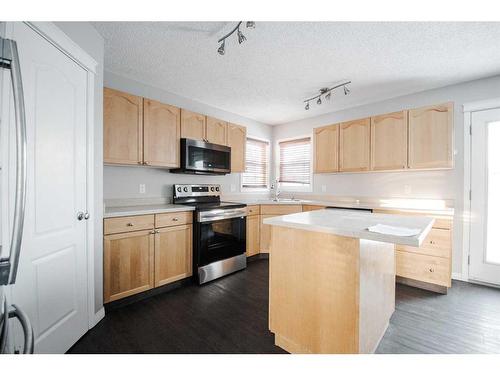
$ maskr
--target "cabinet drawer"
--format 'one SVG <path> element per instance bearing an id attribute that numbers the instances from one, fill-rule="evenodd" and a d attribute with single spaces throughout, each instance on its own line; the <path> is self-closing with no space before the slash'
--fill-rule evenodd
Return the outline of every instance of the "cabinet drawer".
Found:
<path id="1" fill-rule="evenodd" d="M 302 212 L 302 206 L 300 205 L 261 205 L 261 206 L 260 210 L 262 215 L 283 215 L 295 213 Z"/>
<path id="2" fill-rule="evenodd" d="M 401 251 L 410 252 L 435 256 L 446 258 L 451 258 L 451 241 L 452 243 L 451 234 L 451 230 L 432 228 L 428 235 L 420 247 L 415 247 L 400 245 L 396 245 L 396 250 Z"/>
<path id="3" fill-rule="evenodd" d="M 172 226 L 187 224 L 192 223 L 192 211 L 183 211 L 181 212 L 176 212 L 160 214 L 155 214 L 155 226 L 156 228 Z"/>
<path id="4" fill-rule="evenodd" d="M 104 219 L 104 234 L 108 234 L 121 233 L 140 230 L 153 229 L 154 227 L 154 215 L 140 215 L 136 216 L 128 216 Z"/>
<path id="5" fill-rule="evenodd" d="M 248 216 L 259 215 L 260 213 L 260 206 L 258 205 L 251 205 L 247 206 L 247 214 Z"/>
<path id="6" fill-rule="evenodd" d="M 397 276 L 405 277 L 410 279 L 451 287 L 450 261 L 449 259 L 425 255 L 408 252 L 396 251 L 396 272 Z"/>

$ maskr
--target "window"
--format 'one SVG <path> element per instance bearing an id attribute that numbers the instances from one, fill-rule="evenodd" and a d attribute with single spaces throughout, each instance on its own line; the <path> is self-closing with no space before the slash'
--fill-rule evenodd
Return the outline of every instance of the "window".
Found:
<path id="1" fill-rule="evenodd" d="M 250 138 L 247 138 L 246 145 L 245 173 L 242 174 L 242 189 L 268 189 L 269 185 L 269 142 Z"/>
<path id="2" fill-rule="evenodd" d="M 311 188 L 311 138 L 309 137 L 278 142 L 279 150 L 279 180 L 281 188 L 289 188 L 301 190 L 305 190 Z"/>

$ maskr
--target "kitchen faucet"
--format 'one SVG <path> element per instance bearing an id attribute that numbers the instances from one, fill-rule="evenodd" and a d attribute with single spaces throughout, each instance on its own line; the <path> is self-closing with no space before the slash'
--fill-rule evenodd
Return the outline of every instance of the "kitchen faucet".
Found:
<path id="1" fill-rule="evenodd" d="M 273 200 L 276 201 L 278 201 L 281 193 L 278 188 L 279 180 L 280 179 L 276 179 L 272 185 L 271 186 L 272 191 L 273 189 L 274 196 Z"/>

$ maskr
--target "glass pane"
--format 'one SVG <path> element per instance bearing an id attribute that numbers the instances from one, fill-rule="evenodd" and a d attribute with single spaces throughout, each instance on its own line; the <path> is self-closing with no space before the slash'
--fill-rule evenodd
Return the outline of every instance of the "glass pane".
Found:
<path id="1" fill-rule="evenodd" d="M 191 146 L 188 152 L 188 165 L 195 168 L 200 169 L 208 168 L 217 169 L 228 169 L 229 163 L 229 158 L 230 154 L 227 152 L 213 150 Z"/>
<path id="2" fill-rule="evenodd" d="M 497 234 L 500 227 L 500 154 L 500 121 L 492 122 L 487 125 L 488 168 L 487 177 L 488 181 L 487 212 L 487 235 L 486 262 L 500 264 L 500 236 Z"/>

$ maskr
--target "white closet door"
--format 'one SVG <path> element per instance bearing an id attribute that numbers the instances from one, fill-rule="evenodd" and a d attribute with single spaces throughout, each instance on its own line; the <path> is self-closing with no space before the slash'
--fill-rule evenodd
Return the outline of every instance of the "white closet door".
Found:
<path id="1" fill-rule="evenodd" d="M 35 353 L 64 353 L 88 330 L 87 287 L 86 220 L 77 221 L 77 212 L 86 212 L 86 143 L 87 73 L 80 66 L 28 26 L 17 22 L 10 37 L 17 41 L 19 52 L 26 107 L 28 150 L 28 169 L 27 194 L 24 233 L 17 280 L 13 290 L 13 302 L 19 305 L 29 315 L 35 331 Z"/>

